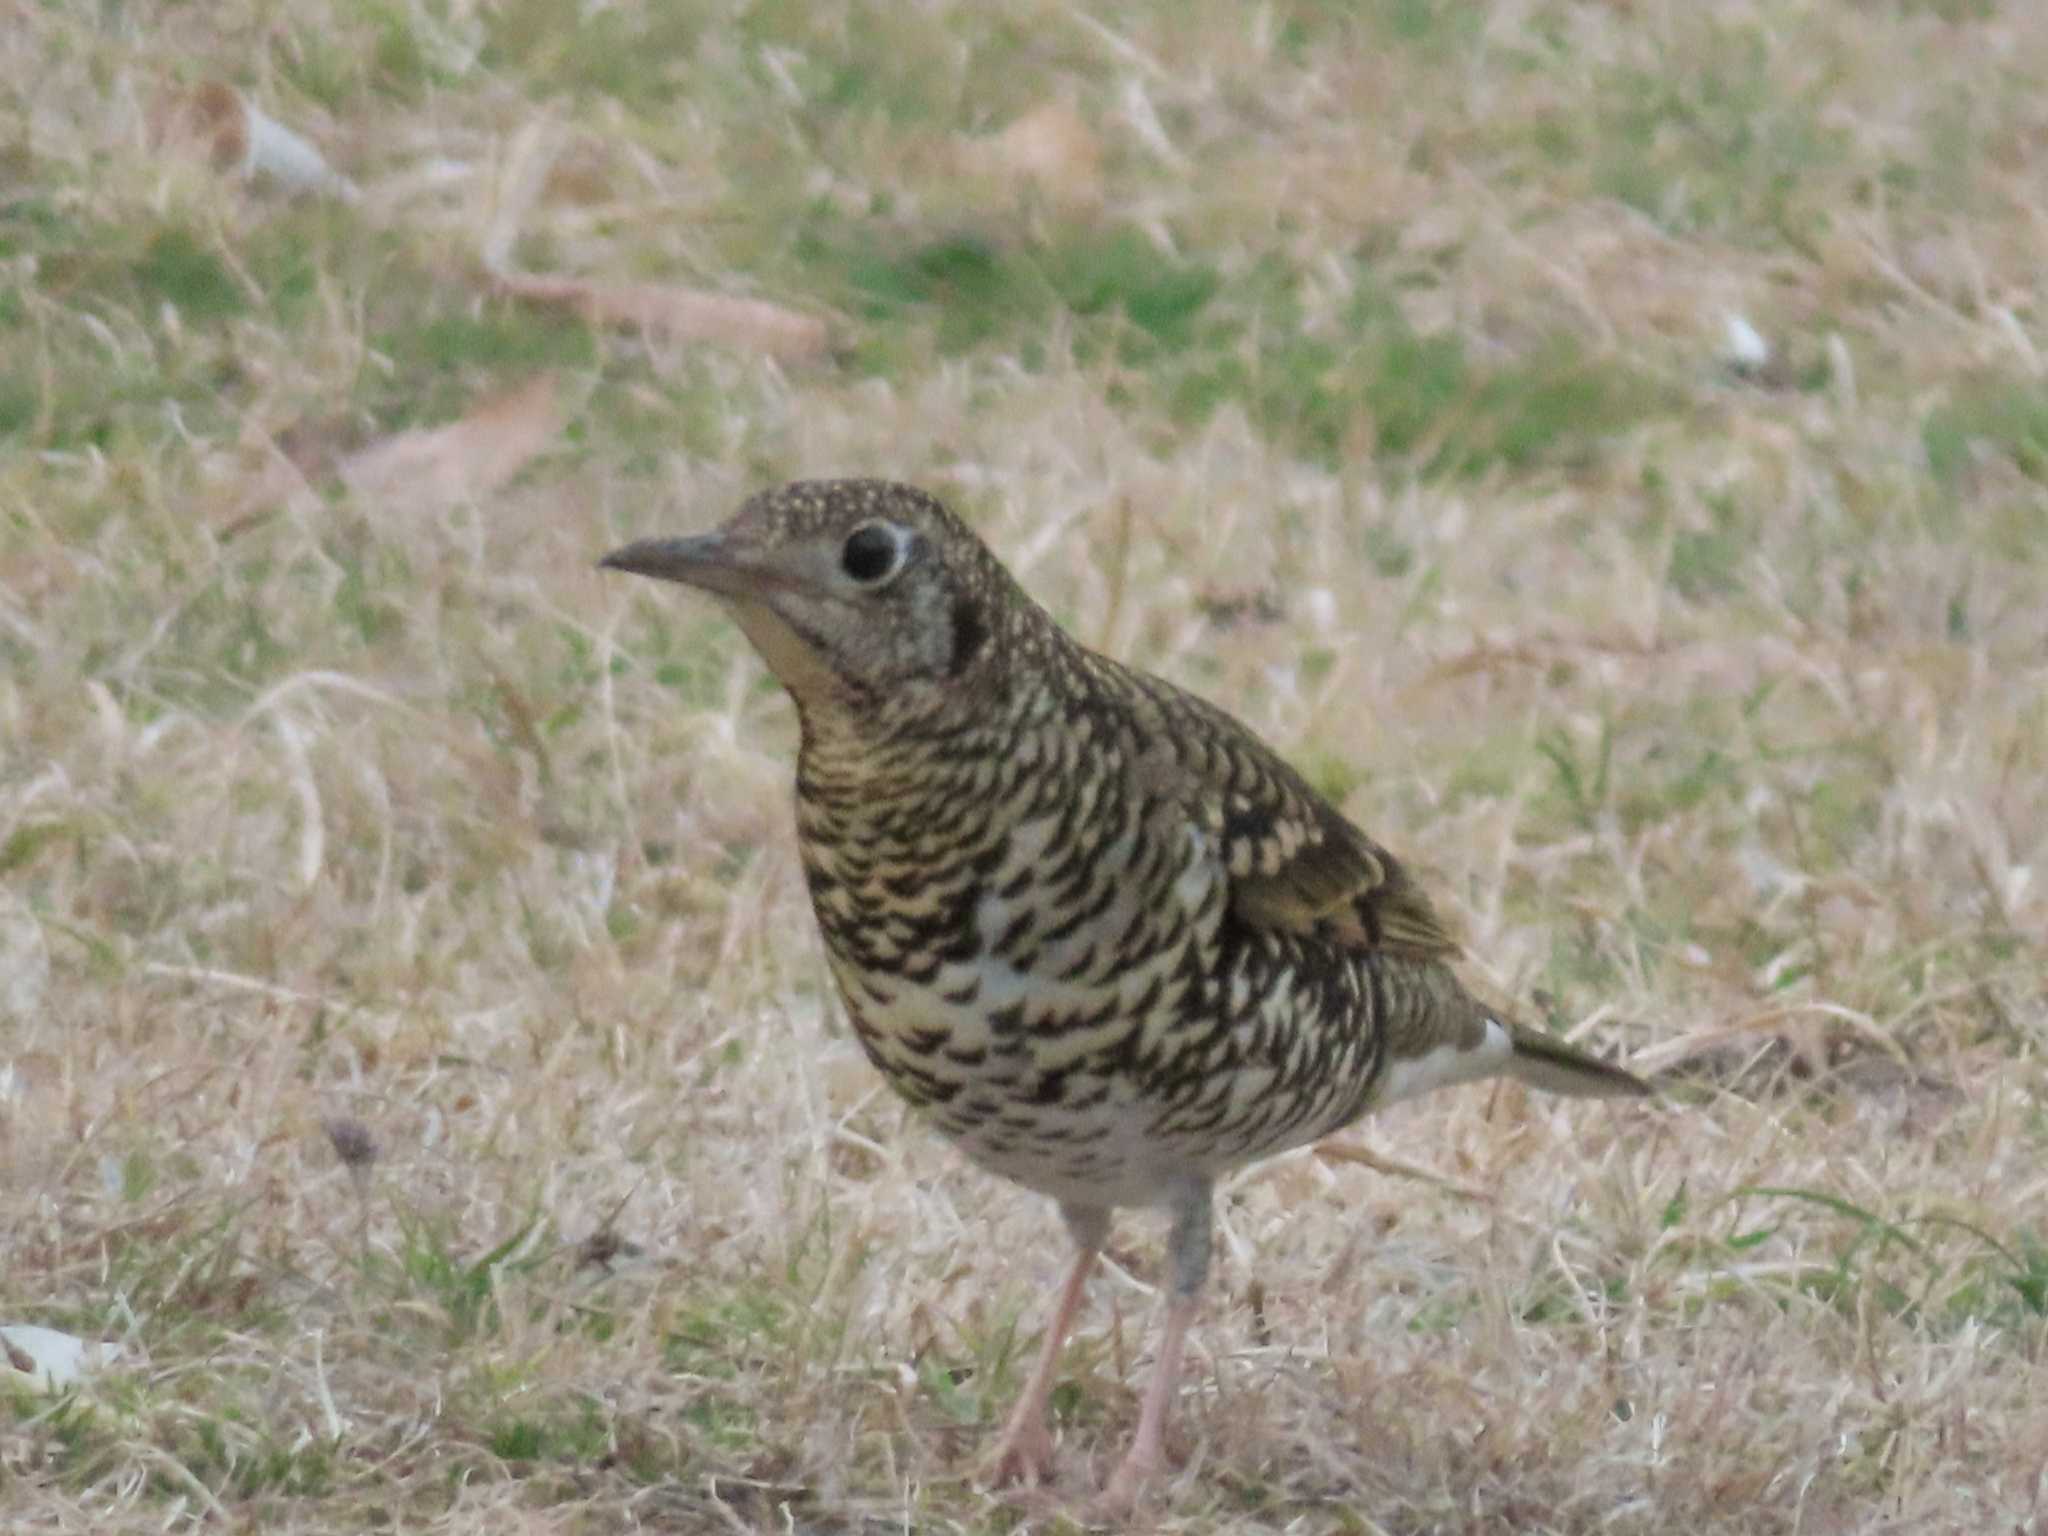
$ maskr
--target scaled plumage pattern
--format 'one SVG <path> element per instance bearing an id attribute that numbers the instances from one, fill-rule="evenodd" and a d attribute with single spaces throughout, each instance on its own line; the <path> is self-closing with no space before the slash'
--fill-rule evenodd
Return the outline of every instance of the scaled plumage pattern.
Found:
<path id="1" fill-rule="evenodd" d="M 1131 1446 L 1104 1494 L 1110 1508 L 1127 1507 L 1161 1463 L 1163 1425 L 1209 1260 L 1212 1181 L 1246 1162 L 1318 1139 L 1398 1097 L 1502 1072 L 1555 1092 L 1640 1096 L 1641 1080 L 1478 1003 L 1449 969 L 1457 948 L 1410 874 L 1235 719 L 1175 686 L 1094 653 L 1064 634 L 966 526 L 929 494 L 901 484 L 850 480 L 796 483 L 754 496 L 716 533 L 635 543 L 606 556 L 604 566 L 689 584 L 718 596 L 796 702 L 802 728 L 796 787 L 801 858 L 839 992 L 869 1060 L 976 1163 L 1056 1200 L 1078 1250 L 1035 1367 L 993 1458 L 998 1479 L 1043 1478 L 1053 1450 L 1045 1415 L 1060 1352 L 1116 1206 L 1170 1207 L 1172 1286 L 1160 1349 Z"/>

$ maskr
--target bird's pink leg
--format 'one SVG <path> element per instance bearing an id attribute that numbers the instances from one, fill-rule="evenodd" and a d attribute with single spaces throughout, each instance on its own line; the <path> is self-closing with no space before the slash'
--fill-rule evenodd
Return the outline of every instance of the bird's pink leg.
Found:
<path id="1" fill-rule="evenodd" d="M 1034 1484 L 1044 1480 L 1049 1473 L 1054 1443 L 1048 1425 L 1049 1403 L 1063 1345 L 1085 1296 L 1086 1286 L 1107 1230 L 1109 1212 L 1062 1210 L 1077 1245 L 1077 1251 L 1030 1377 L 1009 1418 L 987 1467 L 986 1482 L 996 1486 L 1018 1482 Z"/>
<path id="2" fill-rule="evenodd" d="M 1130 1513 L 1144 1487 L 1164 1467 L 1164 1426 L 1178 1383 L 1186 1333 L 1199 1307 L 1199 1297 L 1175 1295 L 1168 1304 L 1159 1353 L 1142 1403 L 1140 1420 L 1131 1445 L 1099 1498 L 1100 1512 L 1119 1517 Z"/>
<path id="3" fill-rule="evenodd" d="M 1178 1384 L 1187 1331 L 1199 1309 L 1201 1292 L 1206 1280 L 1211 1240 L 1211 1188 L 1206 1180 L 1192 1183 L 1173 1200 L 1174 1224 L 1168 1247 L 1173 1270 L 1171 1298 L 1167 1305 L 1160 1347 L 1142 1405 L 1140 1419 L 1133 1441 L 1096 1503 L 1095 1514 L 1115 1521 L 1129 1515 L 1147 1483 L 1164 1467 L 1164 1427 Z"/>

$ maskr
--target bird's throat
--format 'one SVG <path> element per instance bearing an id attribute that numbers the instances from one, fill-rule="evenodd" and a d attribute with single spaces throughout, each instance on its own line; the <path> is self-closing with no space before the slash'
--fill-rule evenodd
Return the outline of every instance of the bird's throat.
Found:
<path id="1" fill-rule="evenodd" d="M 843 697 L 848 686 L 823 659 L 819 649 L 766 602 L 758 599 L 733 597 L 724 601 L 734 620 L 769 667 L 770 671 L 806 713 L 846 707 Z"/>

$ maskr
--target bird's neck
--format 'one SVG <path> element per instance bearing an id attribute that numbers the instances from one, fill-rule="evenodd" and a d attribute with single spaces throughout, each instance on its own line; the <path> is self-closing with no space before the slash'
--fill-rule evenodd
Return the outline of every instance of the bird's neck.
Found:
<path id="1" fill-rule="evenodd" d="M 797 700 L 801 731 L 797 786 L 800 801 L 833 808 L 838 813 L 859 819 L 885 805 L 897 809 L 924 797 L 942 797 L 955 791 L 958 768 L 977 753 L 998 757 L 1008 732 L 984 711 L 949 710 L 944 699 L 914 698 L 901 691 L 888 700 L 863 700 L 840 696 Z"/>
<path id="2" fill-rule="evenodd" d="M 855 701 L 844 697 L 797 699 L 802 732 L 797 777 L 800 827 L 805 839 L 884 851 L 891 845 L 925 841 L 934 826 L 1002 818 L 1003 806 L 1030 793 L 1039 776 L 1057 770 L 1052 741 L 1090 708 L 1089 701 L 1045 681 L 1052 673 L 1035 668 L 991 674 L 968 687 L 940 686 L 897 690 L 886 699 Z"/>

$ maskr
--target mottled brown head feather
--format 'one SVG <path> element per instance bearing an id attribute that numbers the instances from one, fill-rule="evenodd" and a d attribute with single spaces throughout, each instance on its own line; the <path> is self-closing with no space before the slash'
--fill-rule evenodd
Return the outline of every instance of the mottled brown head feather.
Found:
<path id="1" fill-rule="evenodd" d="M 607 558 L 610 564 L 699 585 L 721 597 L 798 703 L 810 738 L 956 740 L 999 755 L 1010 728 L 1061 716 L 1091 720 L 1097 741 L 1129 736 L 1121 761 L 1144 781 L 1136 789 L 1209 839 L 1229 881 L 1232 909 L 1242 923 L 1299 933 L 1315 930 L 1353 946 L 1435 957 L 1458 947 L 1398 860 L 1344 817 L 1268 747 L 1228 714 L 1160 679 L 1133 671 L 1076 644 L 1026 595 L 968 526 L 927 492 L 890 482 L 851 479 L 796 482 L 752 496 L 718 532 L 704 539 L 638 544 Z M 849 783 L 867 773 L 858 753 L 846 759 Z M 818 782 L 830 776 L 812 741 L 811 769 Z"/>
<path id="2" fill-rule="evenodd" d="M 1051 626 L 975 535 L 935 498 L 913 486 L 852 479 L 796 482 L 754 495 L 719 530 L 692 539 L 643 541 L 606 557 L 606 565 L 698 586 L 723 600 L 810 721 L 822 730 L 856 716 L 862 724 L 908 727 L 946 713 L 950 700 L 1000 694 L 1005 615 L 1016 632 Z"/>

